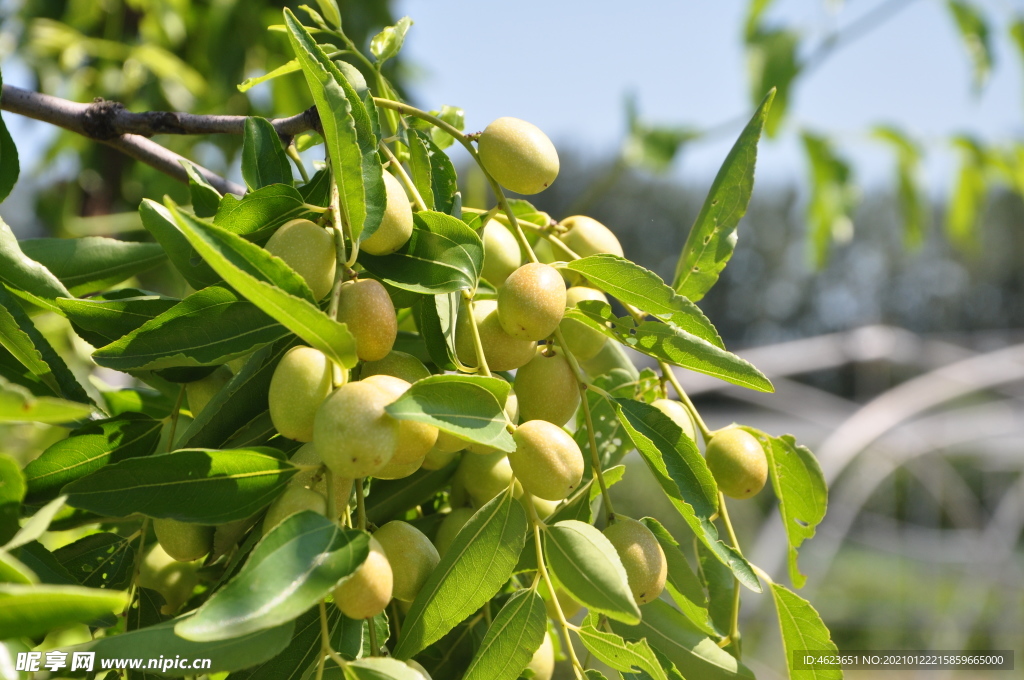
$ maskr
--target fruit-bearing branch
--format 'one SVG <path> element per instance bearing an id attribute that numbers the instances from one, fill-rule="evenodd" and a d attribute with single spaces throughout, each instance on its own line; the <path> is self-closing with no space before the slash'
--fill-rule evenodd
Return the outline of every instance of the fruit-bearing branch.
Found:
<path id="1" fill-rule="evenodd" d="M 242 134 L 247 116 L 203 115 L 165 111 L 131 112 L 118 102 L 99 100 L 89 103 L 81 103 L 4 84 L 0 98 L 0 109 L 52 124 L 118 149 L 127 155 L 183 182 L 189 181 L 182 163 L 185 158 L 148 138 L 154 135 L 165 134 L 190 135 L 223 134 Z M 320 129 L 320 119 L 314 107 L 294 116 L 276 119 L 271 122 L 286 145 L 297 135 L 303 132 Z M 193 163 L 197 170 L 221 193 L 244 194 L 243 187 Z"/>

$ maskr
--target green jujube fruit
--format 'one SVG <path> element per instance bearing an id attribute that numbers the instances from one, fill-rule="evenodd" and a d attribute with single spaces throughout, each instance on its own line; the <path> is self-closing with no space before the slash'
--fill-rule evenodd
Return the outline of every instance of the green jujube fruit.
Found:
<path id="1" fill-rule="evenodd" d="M 584 470 L 584 462 L 581 450 L 571 436 L 560 427 L 544 420 L 531 420 L 520 425 L 513 434 L 516 450 L 508 455 L 509 462 L 517 480 L 521 483 L 524 491 L 543 499 L 555 501 L 563 500 L 579 486 Z"/>
<path id="2" fill-rule="evenodd" d="M 391 566 L 381 544 L 371 535 L 369 542 L 369 552 L 365 562 L 332 591 L 334 603 L 345 616 L 357 620 L 370 618 L 382 613 L 392 598 L 393 588 L 393 575 Z"/>
<path id="3" fill-rule="evenodd" d="M 563 318 L 559 325 L 564 340 L 568 348 L 579 361 L 587 361 L 594 358 L 604 346 L 608 338 L 599 331 L 577 320 L 569 318 Z M 571 286 L 566 293 L 566 308 L 570 309 L 578 306 L 579 302 L 591 300 L 608 303 L 607 297 L 600 291 L 584 286 Z"/>
<path id="4" fill-rule="evenodd" d="M 214 371 L 202 379 L 184 384 L 188 405 L 193 418 L 197 418 L 211 400 L 233 377 L 231 371 L 224 366 L 220 366 Z"/>
<path id="5" fill-rule="evenodd" d="M 555 659 L 553 643 L 549 632 L 545 631 L 544 638 L 540 646 L 536 651 L 527 666 L 527 668 L 533 671 L 533 680 L 551 680 L 554 673 L 555 663 Z"/>
<path id="6" fill-rule="evenodd" d="M 658 399 L 650 404 L 659 409 L 681 428 L 684 433 L 692 440 L 696 441 L 696 433 L 693 421 L 687 409 L 681 402 L 668 399 Z"/>
<path id="7" fill-rule="evenodd" d="M 495 220 L 489 220 L 484 226 L 481 232 L 484 249 L 484 257 L 482 271 L 482 278 L 498 289 L 512 273 L 522 265 L 522 257 L 519 244 L 515 236 L 501 223 Z"/>
<path id="8" fill-rule="evenodd" d="M 478 142 L 479 157 L 486 171 L 501 185 L 515 192 L 526 195 L 538 193 L 550 186 L 559 173 L 559 161 L 556 149 L 549 139 L 539 128 L 523 120 L 511 117 L 502 117 L 491 122 L 480 135 Z"/>
<path id="9" fill-rule="evenodd" d="M 288 351 L 275 369 L 270 383 L 268 395 L 269 412 L 274 426 L 282 436 L 301 442 L 310 442 L 313 437 L 313 423 L 316 410 L 331 392 L 333 367 L 331 361 L 319 350 L 305 346 L 297 346 Z"/>
<path id="10" fill-rule="evenodd" d="M 535 350 L 535 342 L 513 338 L 504 331 L 499 320 L 497 310 L 497 302 L 493 300 L 479 300 L 474 303 L 474 316 L 479 327 L 481 343 L 488 366 L 493 371 L 504 371 L 513 370 L 526 364 L 533 357 Z M 472 321 L 465 305 L 460 311 L 456 326 L 456 352 L 461 362 L 473 366 L 478 364 L 471 326 Z"/>
<path id="11" fill-rule="evenodd" d="M 381 223 L 375 232 L 360 243 L 360 249 L 372 255 L 380 256 L 390 254 L 401 248 L 411 237 L 414 221 L 409 199 L 400 181 L 390 173 L 385 170 L 383 177 L 386 193 L 386 207 Z"/>
<path id="12" fill-rule="evenodd" d="M 575 375 L 569 363 L 563 354 L 557 350 L 546 350 L 540 347 L 532 360 L 517 371 L 514 383 L 515 392 L 518 398 L 520 416 L 523 421 L 544 420 L 559 426 L 564 425 L 575 413 L 581 401 L 579 386 Z"/>
<path id="13" fill-rule="evenodd" d="M 264 535 L 293 514 L 307 510 L 311 510 L 321 515 L 327 515 L 327 502 L 325 497 L 321 494 L 305 487 L 288 485 L 285 490 L 269 507 L 263 522 L 262 531 Z"/>
<path id="14" fill-rule="evenodd" d="M 469 508 L 456 508 L 451 511 L 442 521 L 435 535 L 434 543 L 439 555 L 443 557 L 452 544 L 459 532 L 474 514 L 473 510 Z"/>
<path id="15" fill-rule="evenodd" d="M 393 350 L 382 359 L 375 361 L 364 362 L 361 367 L 359 375 L 361 379 L 374 375 L 390 375 L 411 383 L 430 376 L 430 372 L 420 360 L 413 356 L 404 352 Z"/>
<path id="16" fill-rule="evenodd" d="M 399 438 L 399 422 L 386 413 L 384 409 L 393 401 L 391 395 L 378 387 L 363 380 L 341 386 L 318 408 L 314 422 L 314 445 L 318 454 L 335 475 L 355 479 L 371 475 L 391 460 L 397 447 Z"/>
<path id="17" fill-rule="evenodd" d="M 328 231 L 309 220 L 303 219 L 295 219 L 286 223 L 277 230 L 266 243 L 265 248 L 268 252 L 280 258 L 292 269 L 303 278 L 317 300 L 321 299 L 331 291 L 335 277 L 337 260 L 334 239 Z"/>
<path id="18" fill-rule="evenodd" d="M 566 305 L 566 285 L 559 272 L 552 266 L 540 263 L 529 263 L 520 267 L 512 273 L 498 291 L 497 305 L 498 315 L 503 330 L 513 338 L 534 341 L 545 339 L 555 331 L 563 317 Z"/>
<path id="19" fill-rule="evenodd" d="M 378 281 L 371 279 L 356 279 L 344 282 L 340 289 L 337 320 L 346 324 L 355 339 L 357 357 L 363 361 L 375 361 L 383 359 L 391 352 L 397 337 L 398 327 L 395 309 L 391 299 L 384 288 Z"/>
<path id="20" fill-rule="evenodd" d="M 139 586 L 158 591 L 164 598 L 165 602 L 160 612 L 165 615 L 173 615 L 186 602 L 190 599 L 199 580 L 198 573 L 200 562 L 182 562 L 171 557 L 160 544 L 156 543 L 146 554 L 141 565 L 139 577 Z"/>
<path id="21" fill-rule="evenodd" d="M 214 527 L 183 522 L 179 520 L 155 518 L 152 524 L 158 541 L 168 555 L 181 562 L 190 562 L 198 559 L 208 554 L 212 547 Z"/>
<path id="22" fill-rule="evenodd" d="M 630 589 L 637 604 L 643 605 L 659 597 L 663 590 L 667 579 L 667 559 L 661 546 L 654 534 L 640 521 L 616 515 L 616 521 L 605 528 L 603 533 L 616 550 L 626 572 Z"/>
<path id="23" fill-rule="evenodd" d="M 312 469 L 310 470 L 300 470 L 288 482 L 289 487 L 303 487 L 314 491 L 327 498 L 327 476 L 324 471 Z M 334 486 L 335 506 L 339 511 L 344 508 L 350 498 L 353 486 L 353 479 L 331 474 Z M 310 442 L 300 447 L 291 457 L 290 462 L 296 465 L 313 466 L 323 466 L 323 461 L 317 453 L 314 443 Z"/>
<path id="24" fill-rule="evenodd" d="M 715 479 L 720 491 L 726 495 L 738 499 L 747 499 L 757 494 L 765 485 L 768 475 L 768 465 L 764 451 L 757 439 L 749 433 L 737 427 L 731 427 L 720 431 L 713 436 L 707 446 L 706 455 L 708 467 Z"/>
<path id="25" fill-rule="evenodd" d="M 411 420 L 399 420 L 399 434 L 398 443 L 394 454 L 388 465 L 395 465 L 391 472 L 393 474 L 412 463 L 422 460 L 436 443 L 439 429 L 431 425 Z M 393 402 L 402 396 L 411 386 L 409 382 L 390 375 L 374 375 L 365 378 L 361 381 L 374 385 L 388 394 Z M 407 476 L 418 469 L 419 464 L 402 477 Z"/>
<path id="26" fill-rule="evenodd" d="M 374 532 L 373 537 L 379 542 L 388 558 L 393 574 L 393 597 L 399 600 L 412 602 L 440 560 L 437 549 L 423 533 L 406 522 L 396 520 L 387 523 Z"/>
<path id="27" fill-rule="evenodd" d="M 559 223 L 566 228 L 565 232 L 558 234 L 558 238 L 567 246 L 581 257 L 605 253 L 624 257 L 624 252 L 618 239 L 608 227 L 590 217 L 582 215 L 567 217 Z"/>
<path id="28" fill-rule="evenodd" d="M 513 479 L 513 472 L 508 457 L 503 453 L 499 451 L 489 454 L 465 454 L 460 461 L 456 474 L 455 482 L 462 485 L 476 507 L 482 506 L 499 494 L 507 490 Z M 521 486 L 517 483 L 514 496 L 521 496 Z"/>

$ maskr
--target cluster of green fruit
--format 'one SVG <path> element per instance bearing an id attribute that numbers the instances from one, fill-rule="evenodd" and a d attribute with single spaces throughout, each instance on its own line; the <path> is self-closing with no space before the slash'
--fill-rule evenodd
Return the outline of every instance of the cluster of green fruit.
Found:
<path id="1" fill-rule="evenodd" d="M 546 241 L 539 243 L 536 262 L 504 222 L 490 218 L 481 229 L 484 254 L 482 277 L 496 292 L 494 299 L 466 299 L 456 324 L 455 351 L 462 364 L 516 373 L 504 408 L 516 447 L 509 455 L 420 422 L 394 419 L 385 409 L 431 372 L 417 357 L 394 350 L 399 324 L 393 299 L 379 281 L 353 273 L 335 290 L 337 315 L 353 335 L 360 364 L 349 374 L 314 347 L 293 346 L 274 371 L 268 395 L 270 417 L 281 436 L 303 443 L 291 460 L 304 469 L 268 509 L 262 525 L 264 533 L 294 513 L 308 509 L 327 516 L 329 508 L 348 509 L 353 489 L 363 478 L 402 479 L 421 469 L 439 470 L 461 455 L 452 484 L 449 510 L 432 541 L 412 524 L 394 520 L 373 531 L 368 559 L 334 591 L 334 602 L 345 615 L 358 620 L 379 615 L 392 600 L 410 604 L 476 508 L 509 489 L 539 518 L 548 517 L 580 484 L 585 471 L 584 454 L 566 428 L 580 405 L 584 377 L 577 362 L 594 359 L 607 342 L 604 334 L 564 315 L 566 310 L 586 300 L 608 301 L 604 294 L 570 272 L 550 266 L 556 257 Z M 534 193 L 550 185 L 558 171 L 558 158 L 549 140 L 534 125 L 504 117 L 491 124 L 479 137 L 479 155 L 486 170 L 502 185 L 521 193 Z M 336 283 L 335 237 L 327 228 L 306 220 L 294 220 L 281 227 L 265 246 L 301 276 L 319 300 L 328 295 Z M 616 515 L 603 532 L 619 555 L 637 604 L 658 599 L 665 586 L 668 562 L 657 538 L 642 522 Z M 190 562 L 207 554 L 213 545 L 215 528 L 156 519 L 155 530 L 160 544 L 146 561 L 146 572 L 162 574 L 168 606 L 173 610 L 195 582 L 193 573 L 168 559 Z M 748 499 L 765 485 L 768 466 L 760 443 L 744 430 L 733 427 L 714 433 L 706 448 L 708 466 L 725 495 Z M 392 174 L 384 172 L 388 203 L 381 226 L 360 248 L 377 256 L 391 253 L 405 245 L 413 230 L 413 214 L 404 187 Z M 578 257 L 606 253 L 622 256 L 622 248 L 612 231 L 592 218 L 575 215 L 560 222 L 553 236 L 565 252 Z M 224 369 L 186 387 L 190 410 L 196 416 L 231 375 Z M 694 423 L 683 403 L 663 398 L 652 402 L 692 440 L 698 439 Z M 551 678 L 554 650 L 548 637 L 532 661 L 535 677 Z M 563 616 L 573 616 L 582 606 L 559 589 L 555 593 Z"/>

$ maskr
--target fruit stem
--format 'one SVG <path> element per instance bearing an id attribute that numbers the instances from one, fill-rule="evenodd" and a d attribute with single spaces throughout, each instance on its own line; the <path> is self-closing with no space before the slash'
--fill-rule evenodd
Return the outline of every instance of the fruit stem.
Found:
<path id="1" fill-rule="evenodd" d="M 567 621 L 557 598 L 555 589 L 545 564 L 541 532 L 543 522 L 539 517 L 533 504 L 531 494 L 523 492 L 523 503 L 526 507 L 533 530 L 535 541 L 536 560 L 541 577 L 546 586 L 565 640 L 565 646 L 571 660 L 575 674 L 578 680 L 582 680 L 585 672 L 576 655 L 569 633 L 570 625 Z"/>
<path id="2" fill-rule="evenodd" d="M 740 583 L 734 576 L 733 591 L 733 598 L 730 622 L 730 629 L 727 637 L 719 645 L 724 647 L 730 644 L 734 645 L 736 659 L 740 658 L 739 612 L 740 608 Z M 730 519 L 724 494 L 719 491 L 719 513 L 725 527 L 733 548 L 742 556 L 742 552 Z"/>
<path id="3" fill-rule="evenodd" d="M 420 193 L 400 162 L 389 147 L 381 140 L 380 147 L 391 162 L 391 166 L 395 168 L 397 177 L 402 183 L 407 191 L 412 197 L 417 207 L 417 211 L 429 210 Z"/>
<path id="4" fill-rule="evenodd" d="M 478 371 L 483 375 L 487 377 L 491 377 L 491 373 L 485 356 L 477 320 L 474 314 L 474 301 L 471 296 L 467 296 L 467 308 L 472 322 L 470 325 L 474 343 L 474 346 L 478 361 Z"/>
<path id="5" fill-rule="evenodd" d="M 708 427 L 693 404 L 686 392 L 682 387 L 672 369 L 665 361 L 659 361 L 659 365 L 665 378 L 667 378 L 675 390 L 680 400 L 686 407 L 701 433 L 706 446 L 714 434 Z"/>
<path id="6" fill-rule="evenodd" d="M 375 621 L 374 617 L 371 617 L 366 620 L 368 628 L 370 645 L 371 649 L 370 656 L 378 656 L 380 652 L 380 648 L 378 644 L 377 638 Z"/>
<path id="7" fill-rule="evenodd" d="M 338 664 L 339 667 L 343 669 L 347 666 L 347 662 L 332 649 L 330 642 L 330 633 L 325 603 L 322 599 L 319 604 L 321 637 L 321 645 L 322 655 L 327 655 Z"/>
<path id="8" fill-rule="evenodd" d="M 357 502 L 357 528 L 361 531 L 366 531 L 366 518 L 365 503 L 363 483 L 363 478 L 355 478 L 354 484 Z"/>
<path id="9" fill-rule="evenodd" d="M 294 141 L 285 147 L 286 154 L 293 160 L 305 184 L 309 182 L 309 176 L 301 157 L 295 146 Z"/>
<path id="10" fill-rule="evenodd" d="M 589 389 L 585 382 L 582 370 L 577 360 L 567 345 L 559 327 L 555 329 L 554 335 L 574 374 L 581 396 L 581 405 L 583 410 L 588 433 L 588 441 L 591 457 L 591 462 L 594 475 L 598 481 L 601 491 L 604 509 L 607 514 L 609 523 L 614 521 L 614 511 L 609 491 L 603 476 L 603 472 L 596 442 L 592 415 L 587 393 Z"/>

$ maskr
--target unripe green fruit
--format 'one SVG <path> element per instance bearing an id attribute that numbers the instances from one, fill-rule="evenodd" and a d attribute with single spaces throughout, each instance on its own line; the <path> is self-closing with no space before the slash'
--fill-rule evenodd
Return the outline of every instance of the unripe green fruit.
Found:
<path id="1" fill-rule="evenodd" d="M 439 430 L 438 438 L 432 451 L 441 454 L 454 454 L 465 448 L 467 444 L 466 440 L 442 430 Z"/>
<path id="2" fill-rule="evenodd" d="M 549 632 L 545 631 L 544 638 L 540 646 L 536 651 L 526 668 L 533 670 L 533 680 L 551 680 L 554 672 L 555 662 L 553 643 Z"/>
<path id="3" fill-rule="evenodd" d="M 355 339 L 357 357 L 364 361 L 376 361 L 385 358 L 392 349 L 397 337 L 397 319 L 394 306 L 384 287 L 378 282 L 372 279 L 359 279 L 343 282 L 340 289 L 337 321 L 345 323 Z"/>
<path id="4" fill-rule="evenodd" d="M 618 554 L 627 574 L 629 587 L 637 604 L 641 605 L 650 602 L 659 597 L 664 588 L 667 577 L 667 561 L 663 549 L 654 534 L 642 523 L 633 519 L 618 516 L 603 532 Z"/>
<path id="5" fill-rule="evenodd" d="M 559 239 L 572 250 L 582 257 L 605 253 L 624 256 L 622 247 L 614 233 L 604 225 L 590 217 L 578 215 L 563 219 L 560 224 L 568 230 L 558 235 Z"/>
<path id="6" fill-rule="evenodd" d="M 560 330 L 567 346 L 574 356 L 581 361 L 587 361 L 594 358 L 604 346 L 608 338 L 599 331 L 575 319 L 565 318 L 560 323 Z M 583 286 L 572 286 L 567 290 L 566 299 L 566 308 L 573 308 L 577 306 L 579 302 L 592 300 L 608 303 L 607 297 L 601 292 L 595 289 Z"/>
<path id="7" fill-rule="evenodd" d="M 179 562 L 169 555 L 158 542 L 148 552 L 144 558 L 140 569 L 139 582 L 140 587 L 156 590 L 164 597 L 165 603 L 160 612 L 168 616 L 174 614 L 183 604 L 189 600 L 198 581 L 198 571 L 200 564 L 196 562 Z"/>
<path id="8" fill-rule="evenodd" d="M 441 469 L 445 467 L 457 457 L 459 451 L 446 452 L 439 450 L 436 445 L 424 458 L 421 466 L 423 469 L 432 471 Z"/>
<path id="9" fill-rule="evenodd" d="M 513 435 L 517 449 L 508 456 L 511 467 L 526 492 L 547 500 L 564 500 L 580 483 L 584 470 L 584 460 L 579 447 L 570 435 L 561 428 L 544 420 L 531 420 L 520 425 Z"/>
<path id="10" fill-rule="evenodd" d="M 461 460 L 456 475 L 456 480 L 463 486 L 476 507 L 482 506 L 499 494 L 507 490 L 513 479 L 513 472 L 507 456 L 499 451 L 494 453 L 483 455 L 464 455 Z M 517 484 L 517 488 L 514 492 L 514 496 L 518 497 L 521 493 L 521 486 Z"/>
<path id="11" fill-rule="evenodd" d="M 559 171 L 559 161 L 556 149 L 547 136 L 537 127 L 525 121 L 510 117 L 502 117 L 491 122 L 480 135 L 478 145 L 480 159 L 487 172 L 501 185 L 515 192 L 526 195 L 543 191 L 555 180 Z"/>
<path id="12" fill-rule="evenodd" d="M 519 496 L 519 503 L 529 512 L 526 505 L 526 498 L 529 498 L 539 518 L 544 519 L 550 516 L 557 508 L 560 504 L 560 501 L 553 501 L 542 499 L 536 496 L 531 495 Z"/>
<path id="13" fill-rule="evenodd" d="M 558 271 L 549 265 L 538 263 L 528 263 L 517 269 L 508 277 L 498 293 L 497 310 L 502 329 L 512 337 L 522 340 L 538 341 L 550 336 L 558 326 L 564 314 L 566 303 L 566 288 L 565 283 Z"/>
<path id="14" fill-rule="evenodd" d="M 392 568 L 394 582 L 393 597 L 398 600 L 413 601 L 439 561 L 438 551 L 423 533 L 408 523 L 400 521 L 391 521 L 379 528 L 373 535 L 384 549 Z"/>
<path id="15" fill-rule="evenodd" d="M 390 375 L 401 379 L 409 383 L 413 383 L 419 380 L 431 376 L 430 372 L 420 360 L 409 354 L 392 349 L 383 359 L 363 363 L 359 374 L 361 379 L 376 375 Z"/>
<path id="16" fill-rule="evenodd" d="M 327 515 L 327 501 L 323 495 L 313 490 L 298 486 L 288 486 L 285 490 L 269 507 L 262 526 L 263 536 L 268 533 L 279 524 L 292 515 L 305 510 L 311 510 L 321 515 Z"/>
<path id="17" fill-rule="evenodd" d="M 303 487 L 315 491 L 327 499 L 327 483 L 326 474 L 321 471 L 314 469 L 310 470 L 300 470 L 288 481 L 289 487 Z M 317 453 L 314 444 L 310 442 L 303 445 L 290 457 L 290 462 L 296 465 L 313 466 L 320 466 L 324 463 Z M 332 474 L 336 508 L 343 508 L 348 503 L 353 487 L 353 479 Z"/>
<path id="18" fill-rule="evenodd" d="M 423 676 L 423 680 L 432 680 L 430 675 L 423 666 L 414 660 L 410 659 L 405 662 L 407 666 L 418 672 Z"/>
<path id="19" fill-rule="evenodd" d="M 708 444 L 706 451 L 707 464 L 718 485 L 720 491 L 726 495 L 738 499 L 747 499 L 757 494 L 766 484 L 768 473 L 768 465 L 764 451 L 757 439 L 749 433 L 737 427 L 732 427 L 716 433 Z"/>
<path id="20" fill-rule="evenodd" d="M 183 522 L 171 519 L 158 519 L 153 520 L 154 531 L 159 542 L 168 555 L 181 562 L 190 562 L 198 559 L 209 553 L 212 547 L 214 527 Z"/>
<path id="21" fill-rule="evenodd" d="M 515 390 L 510 388 L 503 408 L 509 421 L 513 424 L 517 424 L 519 417 L 519 402 Z M 478 442 L 470 442 L 465 445 L 465 450 L 471 453 L 482 455 L 487 455 L 499 450 L 495 448 Z"/>
<path id="22" fill-rule="evenodd" d="M 381 544 L 371 535 L 369 543 L 369 553 L 362 565 L 336 588 L 333 593 L 334 603 L 345 616 L 357 620 L 370 618 L 382 613 L 392 598 L 393 586 L 393 575 L 391 566 Z"/>
<path id="23" fill-rule="evenodd" d="M 659 409 L 681 428 L 684 434 L 692 440 L 696 441 L 696 432 L 693 422 L 687 409 L 681 402 L 668 399 L 658 399 L 650 404 Z"/>
<path id="24" fill-rule="evenodd" d="M 316 410 L 331 392 L 333 367 L 331 361 L 319 350 L 304 346 L 297 346 L 287 352 L 274 370 L 268 393 L 269 412 L 274 426 L 282 436 L 301 442 L 310 442 L 313 437 L 313 422 Z"/>
<path id="25" fill-rule="evenodd" d="M 389 480 L 402 479 L 408 477 L 417 471 L 422 467 L 425 458 L 420 458 L 409 462 L 397 462 L 393 459 L 386 464 L 374 473 L 374 477 L 381 479 Z"/>
<path id="26" fill-rule="evenodd" d="M 563 615 L 567 620 L 576 615 L 584 606 L 574 599 L 560 587 L 555 586 L 555 592 L 556 598 Z M 555 621 L 559 620 L 557 612 L 546 587 L 541 587 L 539 590 L 545 602 L 545 606 L 549 617 Z"/>
<path id="27" fill-rule="evenodd" d="M 399 420 L 399 441 L 389 465 L 396 465 L 390 470 L 391 474 L 399 473 L 413 462 L 421 462 L 435 444 L 438 436 L 438 428 L 428 424 L 409 420 Z M 374 375 L 365 378 L 361 381 L 374 385 L 390 395 L 391 403 L 403 395 L 411 385 L 406 381 L 390 375 Z M 412 474 L 419 466 L 418 465 L 402 477 Z"/>
<path id="28" fill-rule="evenodd" d="M 439 556 L 443 557 L 452 544 L 458 534 L 461 530 L 474 514 L 473 510 L 469 508 L 458 508 L 452 510 L 444 519 L 441 523 L 436 533 L 434 543 L 437 549 Z"/>
<path id="29" fill-rule="evenodd" d="M 400 181 L 386 170 L 383 175 L 386 192 L 386 207 L 381 223 L 374 233 L 360 243 L 360 250 L 378 256 L 391 254 L 401 248 L 409 239 L 413 230 L 413 215 L 407 194 Z"/>
<path id="30" fill-rule="evenodd" d="M 193 418 L 198 418 L 200 414 L 217 393 L 230 381 L 233 376 L 227 368 L 221 366 L 202 379 L 185 384 L 186 397 L 188 401 L 189 409 L 192 414 Z"/>
<path id="31" fill-rule="evenodd" d="M 533 357 L 536 344 L 531 341 L 513 338 L 504 331 L 499 320 L 497 310 L 497 302 L 493 300 L 481 300 L 474 303 L 474 315 L 479 326 L 480 339 L 489 368 L 493 371 L 502 371 L 513 370 L 524 365 Z M 478 364 L 471 326 L 472 321 L 466 307 L 461 307 L 456 326 L 456 351 L 459 358 L 463 363 L 473 366 Z"/>
<path id="32" fill-rule="evenodd" d="M 286 223 L 277 230 L 266 243 L 265 249 L 270 253 L 280 258 L 292 269 L 303 278 L 317 300 L 322 299 L 333 287 L 336 269 L 336 251 L 333 237 L 325 229 L 306 219 L 296 219 Z"/>
<path id="33" fill-rule="evenodd" d="M 317 452 L 334 474 L 354 479 L 371 475 L 391 460 L 399 442 L 399 422 L 387 414 L 383 409 L 394 400 L 390 394 L 364 380 L 344 385 L 336 390 L 318 409 L 314 421 L 314 443 Z"/>
<path id="34" fill-rule="evenodd" d="M 519 399 L 520 411 L 522 421 L 544 420 L 559 426 L 564 425 L 575 413 L 581 401 L 579 386 L 571 366 L 563 354 L 556 350 L 548 356 L 543 348 L 538 348 L 536 355 L 531 361 L 517 371 L 514 386 Z"/>
<path id="35" fill-rule="evenodd" d="M 508 228 L 496 220 L 489 220 L 484 226 L 481 232 L 484 249 L 484 257 L 482 271 L 482 277 L 489 283 L 496 288 L 500 287 L 512 272 L 519 268 L 522 263 L 522 257 L 518 241 Z"/>

